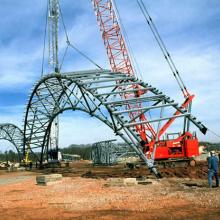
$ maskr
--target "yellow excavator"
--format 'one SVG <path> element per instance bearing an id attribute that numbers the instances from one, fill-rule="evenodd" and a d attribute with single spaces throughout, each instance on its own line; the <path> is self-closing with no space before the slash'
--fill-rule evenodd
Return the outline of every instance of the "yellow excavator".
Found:
<path id="1" fill-rule="evenodd" d="M 21 162 L 21 166 L 22 165 L 25 167 L 30 167 L 31 164 L 32 166 L 32 160 L 30 160 L 29 156 L 30 152 L 30 148 L 29 146 L 26 152 L 25 157 Z"/>

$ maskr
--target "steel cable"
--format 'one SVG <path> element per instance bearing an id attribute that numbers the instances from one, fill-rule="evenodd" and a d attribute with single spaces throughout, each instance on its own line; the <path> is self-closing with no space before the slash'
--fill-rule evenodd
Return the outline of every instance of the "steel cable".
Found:
<path id="1" fill-rule="evenodd" d="M 75 46 L 70 42 L 66 27 L 63 16 L 61 8 L 59 2 L 58 4 L 61 17 L 61 19 L 64 30 L 66 38 L 66 42 L 68 46 L 69 46 L 79 53 L 82 56 L 90 62 L 100 69 L 104 69 L 103 68 L 90 58 L 84 53 Z"/>
<path id="2" fill-rule="evenodd" d="M 119 24 L 122 30 L 122 34 L 124 35 L 126 43 L 127 43 L 128 49 L 128 53 L 132 55 L 130 56 L 132 63 L 136 65 L 133 67 L 135 71 L 140 77 L 143 81 L 143 76 L 140 70 L 139 64 L 138 63 L 134 55 L 134 53 L 131 46 L 130 41 L 128 37 L 128 35 L 124 26 L 118 9 L 116 4 L 115 0 L 112 0 L 113 6 L 116 12 L 117 18 L 119 22 Z"/>
<path id="3" fill-rule="evenodd" d="M 176 80 L 181 90 L 185 97 L 189 96 L 189 92 L 188 92 L 184 83 L 172 59 L 172 58 L 169 53 L 157 29 L 144 4 L 142 0 L 137 0 L 137 2 L 150 28 L 165 58 Z"/>
<path id="4" fill-rule="evenodd" d="M 47 29 L 48 17 L 48 13 L 49 3 L 47 0 L 46 18 L 45 21 L 46 19 L 45 25 L 44 36 L 43 49 L 42 62 L 41 77 L 43 76 L 44 70 L 44 63 L 45 55 L 46 41 Z"/>
<path id="5" fill-rule="evenodd" d="M 217 137 L 220 138 L 220 135 L 213 131 L 208 128 L 208 131 L 213 134 Z"/>

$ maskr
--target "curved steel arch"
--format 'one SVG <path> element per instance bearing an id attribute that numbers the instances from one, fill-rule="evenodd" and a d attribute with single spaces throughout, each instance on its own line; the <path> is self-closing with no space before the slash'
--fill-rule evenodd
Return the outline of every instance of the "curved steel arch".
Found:
<path id="1" fill-rule="evenodd" d="M 0 124 L 0 139 L 9 141 L 10 142 L 14 145 L 18 153 L 19 161 L 20 161 L 22 157 L 23 143 L 24 143 L 23 139 L 24 135 L 21 129 L 15 125 L 14 124 L 6 123 L 2 123 L 4 124 Z"/>
<path id="2" fill-rule="evenodd" d="M 180 113 L 180 117 L 186 117 L 202 130 L 202 124 L 189 114 L 186 114 L 176 102 L 152 86 L 124 73 L 116 72 L 112 72 L 108 70 L 91 70 L 89 71 L 72 72 L 68 73 L 47 75 L 35 84 L 34 88 L 30 96 L 26 111 L 24 127 L 24 136 L 26 141 L 24 144 L 24 152 L 29 147 L 41 163 L 45 158 L 49 143 L 50 129 L 53 119 L 60 113 L 69 109 L 83 111 L 97 118 L 107 125 L 129 145 L 133 148 L 136 152 L 146 163 L 149 168 L 153 170 L 153 164 L 152 160 L 146 158 L 140 145 L 141 141 L 140 135 L 137 131 L 137 126 L 146 126 L 155 123 L 165 123 L 172 117 L 177 109 Z M 139 120 L 140 116 L 140 112 L 146 114 L 151 110 L 152 119 L 147 122 L 143 122 Z M 142 103 L 141 109 L 137 107 L 130 110 L 127 106 L 133 103 Z M 167 111 L 166 118 L 161 118 L 160 113 L 161 108 Z M 131 98 L 124 99 L 125 94 L 127 95 L 132 94 Z M 142 91 L 141 97 L 135 93 Z M 132 112 L 133 116 L 131 121 L 130 116 Z M 138 85 L 136 90 L 133 85 Z M 40 154 L 35 152 L 40 150 Z M 147 135 L 150 137 L 150 131 Z"/>

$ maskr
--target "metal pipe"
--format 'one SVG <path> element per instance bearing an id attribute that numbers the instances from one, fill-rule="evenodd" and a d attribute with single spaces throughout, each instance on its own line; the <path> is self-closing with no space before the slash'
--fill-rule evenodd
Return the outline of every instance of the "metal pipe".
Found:
<path id="1" fill-rule="evenodd" d="M 176 103 L 172 103 L 174 104 L 167 104 L 155 106 L 145 107 L 139 108 L 135 108 L 126 110 L 118 111 L 113 111 L 112 114 L 117 115 L 125 113 L 140 111 L 145 110 L 149 110 L 157 108 L 166 107 L 177 105 L 179 104 Z"/>
<path id="2" fill-rule="evenodd" d="M 108 95 L 112 95 L 124 93 L 129 93 L 141 91 L 147 91 L 148 89 L 149 88 L 145 88 L 141 89 L 137 89 L 127 90 L 122 90 L 114 92 L 106 93 L 101 93 L 93 96 L 100 97 L 98 96 Z"/>
<path id="3" fill-rule="evenodd" d="M 87 88 L 90 90 L 97 89 L 107 88 L 116 87 L 120 87 L 132 85 L 141 85 L 141 82 L 138 81 L 136 82 L 123 83 L 119 84 L 105 85 L 101 86 L 91 87 Z M 146 88 L 150 89 L 153 87 L 150 86 Z"/>
<path id="4" fill-rule="evenodd" d="M 78 81 L 80 82 L 77 84 L 81 85 L 84 85 L 98 83 L 108 82 L 117 81 L 133 80 L 136 78 L 134 77 L 120 77 L 118 78 L 106 80 L 95 81 L 94 79 L 94 81 L 82 82 Z"/>
<path id="5" fill-rule="evenodd" d="M 142 101 L 146 100 L 150 100 L 152 101 L 156 99 L 157 100 L 160 98 L 164 97 L 164 95 L 157 95 L 153 96 L 145 97 L 134 98 L 122 100 L 116 101 L 103 102 L 103 104 L 107 105 L 112 104 L 125 104 L 125 105 L 129 103 L 129 102 Z"/>
<path id="6" fill-rule="evenodd" d="M 124 124 L 125 127 L 127 127 L 143 124 L 157 122 L 159 121 L 172 119 L 173 118 L 185 117 L 185 116 L 189 117 L 191 115 L 188 113 L 180 115 L 169 117 L 168 117 L 157 119 L 146 121 L 136 122 L 132 123 Z"/>

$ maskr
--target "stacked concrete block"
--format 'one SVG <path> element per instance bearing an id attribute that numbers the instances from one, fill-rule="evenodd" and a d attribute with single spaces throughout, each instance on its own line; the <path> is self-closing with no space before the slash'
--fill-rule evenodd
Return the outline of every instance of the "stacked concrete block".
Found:
<path id="1" fill-rule="evenodd" d="M 38 185 L 50 185 L 62 180 L 62 174 L 52 174 L 48 175 L 40 175 L 36 177 L 36 181 Z"/>
<path id="2" fill-rule="evenodd" d="M 133 186 L 137 185 L 137 183 L 136 178 L 109 178 L 107 181 L 106 186 Z"/>

